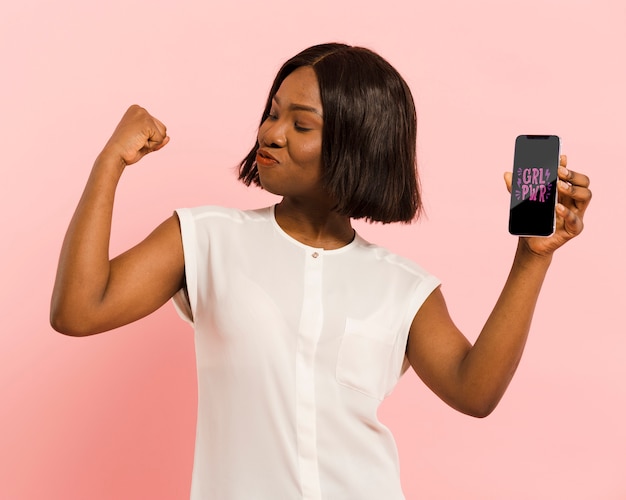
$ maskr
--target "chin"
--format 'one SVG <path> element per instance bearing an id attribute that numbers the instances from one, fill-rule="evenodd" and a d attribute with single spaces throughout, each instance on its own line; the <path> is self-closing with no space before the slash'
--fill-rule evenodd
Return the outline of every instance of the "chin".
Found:
<path id="1" fill-rule="evenodd" d="M 283 196 L 283 195 L 280 189 L 276 189 L 276 186 L 273 186 L 271 182 L 265 182 L 261 176 L 259 176 L 260 187 L 264 190 L 272 194 L 279 196 Z"/>

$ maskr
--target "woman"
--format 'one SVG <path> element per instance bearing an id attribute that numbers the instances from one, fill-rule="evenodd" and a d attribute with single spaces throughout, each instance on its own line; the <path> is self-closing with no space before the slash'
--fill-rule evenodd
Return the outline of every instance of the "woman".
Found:
<path id="1" fill-rule="evenodd" d="M 361 239 L 350 226 L 352 217 L 387 223 L 414 220 L 421 206 L 415 167 L 416 122 L 413 100 L 405 82 L 387 62 L 369 50 L 329 43 L 307 49 L 285 63 L 275 79 L 261 120 L 256 143 L 240 167 L 240 179 L 283 197 L 277 206 L 251 211 L 209 207 L 179 210 L 138 245 L 109 262 L 108 249 L 114 193 L 123 169 L 169 143 L 165 125 L 137 106 L 131 106 L 98 157 L 64 241 L 52 303 L 52 325 L 61 332 L 79 337 L 109 330 L 146 316 L 173 297 L 181 315 L 194 324 L 199 386 L 197 434 L 191 498 L 238 499 L 402 499 L 395 445 L 389 431 L 377 420 L 376 409 L 409 364 L 436 394 L 456 410 L 481 418 L 489 414 L 500 400 L 521 358 L 537 297 L 554 251 L 582 230 L 584 213 L 591 197 L 588 177 L 566 169 L 566 157 L 561 157 L 557 230 L 550 238 L 520 238 L 511 272 L 500 297 L 475 344 L 471 345 L 450 319 L 438 280 L 415 264 Z"/>

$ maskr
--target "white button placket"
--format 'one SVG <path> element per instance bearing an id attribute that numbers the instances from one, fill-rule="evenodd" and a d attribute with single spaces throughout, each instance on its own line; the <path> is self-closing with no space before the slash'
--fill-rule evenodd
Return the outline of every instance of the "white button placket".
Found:
<path id="1" fill-rule="evenodd" d="M 323 321 L 322 294 L 322 278 L 323 250 L 308 250 L 305 258 L 304 281 L 304 292 L 301 317 L 298 334 L 295 369 L 296 387 L 296 407 L 298 455 L 303 499 L 310 500 L 320 500 L 321 496 L 318 462 L 315 383 L 315 358 L 318 341 L 321 333 Z"/>

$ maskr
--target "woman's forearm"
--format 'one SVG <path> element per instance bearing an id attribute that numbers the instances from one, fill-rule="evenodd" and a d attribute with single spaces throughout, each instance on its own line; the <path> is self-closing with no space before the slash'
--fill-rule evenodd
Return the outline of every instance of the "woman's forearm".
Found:
<path id="1" fill-rule="evenodd" d="M 461 364 L 459 375 L 464 384 L 463 391 L 465 398 L 479 409 L 478 413 L 486 415 L 494 409 L 508 386 L 517 368 L 525 346 L 538 297 L 551 260 L 551 256 L 540 256 L 535 254 L 526 247 L 524 240 L 520 240 L 511 270 L 502 292 L 481 333 Z"/>

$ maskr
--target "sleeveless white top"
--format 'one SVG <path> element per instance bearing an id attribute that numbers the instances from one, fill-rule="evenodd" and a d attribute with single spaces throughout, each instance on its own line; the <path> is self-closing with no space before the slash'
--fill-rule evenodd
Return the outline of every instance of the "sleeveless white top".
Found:
<path id="1" fill-rule="evenodd" d="M 251 212 L 212 206 L 178 210 L 184 249 L 187 295 L 182 290 L 173 298 L 180 315 L 194 325 L 198 381 L 198 413 L 191 499 L 226 500 L 391 500 L 402 499 L 396 447 L 390 431 L 376 418 L 378 405 L 393 389 L 403 370 L 409 327 L 419 307 L 440 282 L 411 261 L 369 243 L 357 235 L 351 243 L 339 249 L 326 250 L 302 244 L 285 233 L 275 221 L 273 206 Z"/>

